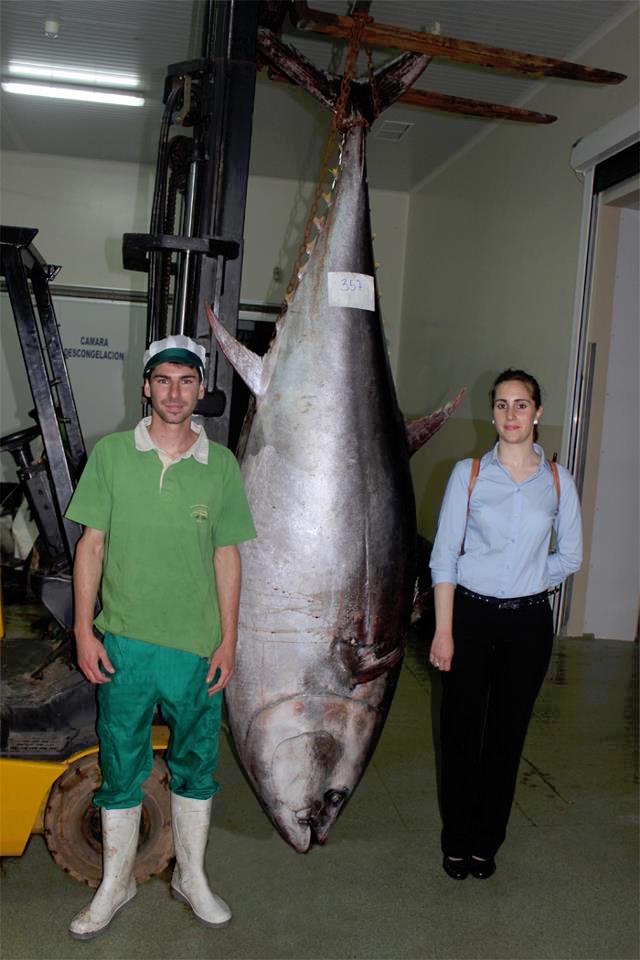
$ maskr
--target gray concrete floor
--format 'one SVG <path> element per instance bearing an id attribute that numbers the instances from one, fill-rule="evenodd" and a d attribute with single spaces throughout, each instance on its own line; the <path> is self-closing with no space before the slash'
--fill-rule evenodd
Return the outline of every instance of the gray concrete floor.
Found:
<path id="1" fill-rule="evenodd" d="M 509 836 L 499 856 L 497 873 L 489 881 L 453 881 L 441 871 L 433 726 L 440 680 L 426 665 L 426 641 L 413 635 L 396 696 L 379 748 L 359 788 L 332 833 L 328 845 L 303 856 L 294 853 L 272 829 L 238 769 L 226 742 L 222 743 L 219 777 L 223 787 L 216 801 L 207 859 L 212 886 L 231 903 L 235 915 L 230 927 L 216 932 L 199 925 L 185 907 L 170 898 L 167 877 L 157 877 L 140 887 L 137 898 L 102 936 L 86 944 L 70 940 L 66 923 L 89 899 L 90 891 L 61 872 L 52 861 L 41 837 L 33 836 L 23 857 L 5 860 L 2 867 L 1 955 L 4 960 L 31 958 L 109 958 L 113 960 L 140 958 L 254 958 L 341 958 L 510 958 L 614 960 L 638 958 L 637 645 L 587 639 L 558 641 L 547 681 L 537 704 L 525 750 Z"/>

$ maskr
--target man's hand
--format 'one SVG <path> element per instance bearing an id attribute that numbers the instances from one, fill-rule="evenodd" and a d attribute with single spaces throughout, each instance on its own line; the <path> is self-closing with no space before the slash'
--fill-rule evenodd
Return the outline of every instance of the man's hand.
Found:
<path id="1" fill-rule="evenodd" d="M 241 580 L 241 560 L 237 546 L 229 545 L 215 548 L 213 558 L 217 593 L 220 611 L 222 642 L 211 658 L 206 680 L 207 684 L 212 684 L 219 669 L 219 676 L 215 685 L 210 687 L 208 692 L 210 696 L 225 688 L 235 672 L 235 654 L 237 635 L 238 614 Z"/>
<path id="2" fill-rule="evenodd" d="M 211 684 L 214 680 L 219 670 L 219 675 L 217 683 L 209 688 L 208 695 L 211 696 L 224 689 L 234 674 L 235 670 L 235 643 L 231 646 L 223 642 L 213 654 L 211 658 L 208 672 L 206 678 L 206 683 Z"/>
<path id="3" fill-rule="evenodd" d="M 96 684 L 108 683 L 112 679 L 100 669 L 100 663 L 108 673 L 112 674 L 116 672 L 101 641 L 90 631 L 77 631 L 76 636 L 76 642 L 78 665 L 85 676 L 91 683 Z"/>
<path id="4" fill-rule="evenodd" d="M 100 668 L 100 664 L 110 673 L 116 673 L 103 645 L 95 635 L 92 626 L 101 576 L 104 552 L 105 532 L 87 526 L 77 544 L 73 572 L 74 602 L 74 628 L 78 665 L 85 676 L 91 683 L 101 684 L 110 680 Z"/>

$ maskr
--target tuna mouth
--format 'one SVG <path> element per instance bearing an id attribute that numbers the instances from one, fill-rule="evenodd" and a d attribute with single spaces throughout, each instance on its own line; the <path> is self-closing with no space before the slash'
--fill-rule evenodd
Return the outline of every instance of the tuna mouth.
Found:
<path id="1" fill-rule="evenodd" d="M 312 841 L 322 844 L 326 841 L 328 831 L 328 824 L 333 822 L 347 798 L 348 794 L 347 789 L 328 789 L 321 800 L 316 800 L 307 806 L 293 811 L 296 821 L 301 825 L 309 826 L 312 832 Z"/>
<path id="2" fill-rule="evenodd" d="M 298 823 L 300 827 L 306 830 L 304 845 L 298 845 L 292 838 L 291 831 L 284 833 L 288 841 L 298 852 L 309 853 L 314 846 L 323 846 L 326 842 L 328 834 L 328 830 L 323 831 L 312 813 L 309 817 L 305 817 L 304 811 L 297 811 L 295 815 Z"/>
<path id="3" fill-rule="evenodd" d="M 314 818 L 314 812 L 312 807 L 306 808 L 294 811 L 295 818 L 300 825 L 312 826 Z"/>
<path id="4" fill-rule="evenodd" d="M 287 842 L 299 853 L 308 853 L 315 841 L 314 836 L 315 832 L 311 822 L 307 822 L 303 819 L 298 819 L 297 813 L 304 815 L 304 810 L 295 812 L 281 808 L 276 815 L 271 817 L 275 827 Z"/>
<path id="5" fill-rule="evenodd" d="M 337 810 L 329 812 L 325 809 L 318 809 L 317 803 L 313 805 L 293 810 L 281 809 L 273 821 L 279 832 L 298 853 L 307 853 L 315 846 L 323 846 L 327 841 L 329 832 L 337 814 Z"/>
<path id="6" fill-rule="evenodd" d="M 323 846 L 327 843 L 330 825 L 323 827 L 314 822 L 302 823 L 299 826 L 307 827 L 309 832 L 308 835 L 308 840 L 304 846 L 299 845 L 291 838 L 291 833 L 284 832 L 284 836 L 297 852 L 307 853 L 315 846 Z"/>
<path id="7" fill-rule="evenodd" d="M 326 815 L 332 812 L 336 812 L 343 805 L 349 792 L 345 789 L 328 789 L 321 800 L 317 800 L 307 806 L 294 811 L 294 815 L 299 823 L 308 825 L 317 828 Z"/>

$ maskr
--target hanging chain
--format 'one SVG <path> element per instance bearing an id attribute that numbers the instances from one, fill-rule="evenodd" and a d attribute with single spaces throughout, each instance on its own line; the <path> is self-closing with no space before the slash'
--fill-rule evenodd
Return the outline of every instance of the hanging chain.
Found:
<path id="1" fill-rule="evenodd" d="M 371 17 L 362 13 L 353 15 L 353 22 L 351 34 L 339 96 L 337 101 L 333 124 L 336 130 L 344 130 L 349 124 L 346 117 L 351 84 L 355 71 L 363 34 L 368 22 L 372 21 Z"/>
<path id="2" fill-rule="evenodd" d="M 373 19 L 365 14 L 354 14 L 351 34 L 340 91 L 323 151 L 320 174 L 313 195 L 303 236 L 285 295 L 285 300 L 287 304 L 300 279 L 300 272 L 303 261 L 308 252 L 314 226 L 318 226 L 317 212 L 331 160 L 338 138 L 338 134 L 345 130 L 349 125 L 366 124 L 365 120 L 360 118 L 352 120 L 346 118 L 351 85 L 362 41 L 362 36 L 367 23 Z M 377 99 L 377 93 L 374 92 L 374 106 Z"/>

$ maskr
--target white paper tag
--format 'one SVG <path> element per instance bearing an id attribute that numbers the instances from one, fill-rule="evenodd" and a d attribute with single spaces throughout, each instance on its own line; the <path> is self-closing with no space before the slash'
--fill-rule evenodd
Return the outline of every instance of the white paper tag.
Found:
<path id="1" fill-rule="evenodd" d="M 374 277 L 358 273 L 344 272 L 328 272 L 328 289 L 329 305 L 334 306 L 375 311 Z"/>

